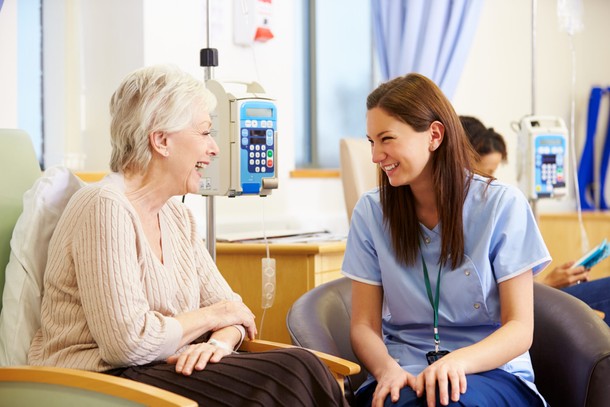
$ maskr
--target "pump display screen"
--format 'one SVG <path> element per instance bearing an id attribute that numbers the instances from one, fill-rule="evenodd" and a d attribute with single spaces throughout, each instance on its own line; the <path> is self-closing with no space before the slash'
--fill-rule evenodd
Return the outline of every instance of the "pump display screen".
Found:
<path id="1" fill-rule="evenodd" d="M 538 145 L 543 146 L 563 146 L 563 139 L 562 139 L 558 137 L 554 137 L 548 136 L 550 137 L 541 137 L 539 143 L 538 141 Z"/>
<path id="2" fill-rule="evenodd" d="M 252 137 L 249 139 L 249 143 L 252 145 L 262 145 L 266 144 L 266 139 L 263 135 L 262 137 Z"/>
<path id="3" fill-rule="evenodd" d="M 266 137 L 266 130 L 264 129 L 251 129 L 250 132 L 251 136 L 256 137 Z"/>
<path id="4" fill-rule="evenodd" d="M 246 108 L 246 115 L 250 117 L 273 117 L 273 110 L 269 108 Z"/>
<path id="5" fill-rule="evenodd" d="M 542 158 L 542 164 L 555 164 L 557 156 L 554 154 L 551 155 L 543 154 L 541 158 Z"/>

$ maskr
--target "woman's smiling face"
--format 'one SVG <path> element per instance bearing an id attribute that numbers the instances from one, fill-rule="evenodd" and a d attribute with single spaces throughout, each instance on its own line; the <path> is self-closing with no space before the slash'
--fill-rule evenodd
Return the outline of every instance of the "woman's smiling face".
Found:
<path id="1" fill-rule="evenodd" d="M 411 185 L 418 182 L 431 179 L 431 168 L 430 164 L 431 150 L 431 143 L 430 130 L 419 132 L 415 131 L 411 126 L 386 113 L 383 109 L 377 107 L 367 111 L 367 137 L 371 143 L 372 153 L 372 161 L 380 166 L 387 176 L 391 186 Z"/>
<path id="2" fill-rule="evenodd" d="M 199 170 L 206 167 L 210 164 L 211 158 L 219 153 L 219 149 L 214 139 L 210 134 L 211 126 L 211 119 L 209 113 L 203 109 L 199 109 L 195 113 L 192 127 L 170 134 L 168 148 L 171 153 L 169 157 L 172 161 L 171 169 L 172 175 L 176 181 L 176 186 L 182 190 L 177 194 L 194 193 L 198 192 L 201 175 Z"/>

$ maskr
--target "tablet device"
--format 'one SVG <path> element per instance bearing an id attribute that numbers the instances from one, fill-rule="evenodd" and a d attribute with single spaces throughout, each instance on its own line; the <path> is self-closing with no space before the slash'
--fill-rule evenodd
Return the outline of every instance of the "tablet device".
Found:
<path id="1" fill-rule="evenodd" d="M 595 247 L 575 262 L 572 268 L 578 267 L 582 265 L 587 269 L 591 268 L 604 259 L 610 255 L 610 247 L 607 243 L 607 241 L 605 238 L 600 244 Z"/>

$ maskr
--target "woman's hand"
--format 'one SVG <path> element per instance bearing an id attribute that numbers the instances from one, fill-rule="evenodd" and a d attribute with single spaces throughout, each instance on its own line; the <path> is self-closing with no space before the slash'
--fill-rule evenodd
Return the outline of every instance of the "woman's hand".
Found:
<path id="1" fill-rule="evenodd" d="M 417 376 L 415 383 L 413 387 L 418 397 L 422 396 L 425 391 L 426 399 L 428 407 L 434 407 L 436 404 L 436 390 L 438 385 L 439 399 L 441 405 L 449 405 L 449 397 L 453 403 L 459 401 L 460 395 L 466 392 L 467 384 L 466 376 L 464 367 L 457 361 L 448 356 L 446 356 L 429 366 Z"/>
<path id="2" fill-rule="evenodd" d="M 400 391 L 403 387 L 408 386 L 413 387 L 415 383 L 415 377 L 403 369 L 397 363 L 392 368 L 385 371 L 377 380 L 377 385 L 372 400 L 372 407 L 383 407 L 386 399 L 389 395 L 393 404 L 399 400 Z"/>
<path id="3" fill-rule="evenodd" d="M 542 281 L 545 284 L 555 288 L 563 288 L 581 282 L 588 281 L 589 277 L 589 271 L 582 266 L 571 268 L 574 262 L 572 261 L 557 267 L 547 274 Z"/>
<path id="4" fill-rule="evenodd" d="M 249 339 L 254 339 L 257 333 L 256 326 L 254 320 L 255 316 L 245 304 L 240 301 L 233 301 L 223 300 L 216 303 L 195 310 L 182 313 L 174 316 L 180 323 L 183 329 L 183 335 L 179 347 L 186 346 L 205 333 L 212 331 L 216 332 L 224 328 L 237 325 L 243 326 Z"/>
<path id="5" fill-rule="evenodd" d="M 218 322 L 213 329 L 215 331 L 222 328 L 233 325 L 241 325 L 245 328 L 247 337 L 250 339 L 254 339 L 257 333 L 255 322 L 255 316 L 252 312 L 243 302 L 235 301 L 229 301 L 223 300 L 201 309 Z"/>
<path id="6" fill-rule="evenodd" d="M 208 363 L 217 363 L 225 356 L 233 353 L 232 349 L 223 346 L 213 345 L 206 342 L 189 345 L 184 352 L 170 356 L 167 360 L 168 363 L 176 363 L 175 372 L 188 376 L 192 373 L 193 369 L 201 371 L 205 368 Z"/>

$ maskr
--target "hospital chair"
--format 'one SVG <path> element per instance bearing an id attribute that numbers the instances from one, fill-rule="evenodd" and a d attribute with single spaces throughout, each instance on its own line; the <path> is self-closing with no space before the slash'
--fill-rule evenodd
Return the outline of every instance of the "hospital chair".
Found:
<path id="1" fill-rule="evenodd" d="M 538 389 L 552 407 L 607 407 L 610 400 L 610 328 L 586 304 L 568 294 L 536 282 L 534 288 L 534 339 L 530 351 Z M 359 363 L 352 350 L 349 335 L 351 312 L 351 280 L 344 277 L 318 286 L 304 294 L 293 304 L 287 316 L 287 326 L 293 344 L 331 354 Z M 345 394 L 348 401 L 353 402 L 353 393 L 365 380 L 367 374 L 363 367 L 361 374 L 349 376 L 345 383 Z"/>
<path id="2" fill-rule="evenodd" d="M 350 222 L 352 212 L 357 201 L 362 194 L 376 186 L 378 177 L 377 169 L 377 165 L 372 162 L 371 157 L 371 146 L 367 139 L 363 138 L 344 138 L 340 140 L 340 162 L 341 176 L 348 219 Z"/>
<path id="3" fill-rule="evenodd" d="M 196 402 L 173 393 L 145 384 L 105 374 L 65 368 L 21 366 L 2 366 L 0 370 L 0 399 L 3 405 L 40 405 L 55 406 L 76 405 L 99 406 L 141 405 L 158 406 L 197 406 Z M 4 290 L 5 272 L 11 251 L 10 242 L 14 227 L 22 211 L 23 195 L 41 175 L 40 167 L 35 154 L 31 140 L 25 132 L 13 129 L 0 129 L 0 219 L 0 292 Z M 343 386 L 343 376 L 359 371 L 359 366 L 355 363 L 319 352 L 315 352 L 327 365 L 341 386 Z M 266 341 L 244 341 L 239 351 L 258 352 L 294 346 Z"/>
<path id="4" fill-rule="evenodd" d="M 530 353 L 536 377 L 536 383 L 541 393 L 552 406 L 587 407 L 606 407 L 610 398 L 610 330 L 601 318 L 583 302 L 559 290 L 535 282 L 534 291 L 534 338 Z M 359 363 L 352 350 L 349 335 L 349 327 L 351 312 L 351 282 L 346 277 L 321 285 L 304 294 L 293 304 L 287 316 L 287 326 L 293 344 L 335 355 Z M 341 176 L 345 191 L 346 206 L 349 218 L 357 200 L 361 194 L 376 186 L 377 171 L 371 163 L 370 145 L 366 139 L 342 139 L 340 144 L 341 164 Z M 347 377 L 345 383 L 345 394 L 349 401 L 353 400 L 353 393 L 367 377 L 363 367 L 361 373 Z M 362 168 L 369 174 L 363 174 Z"/>

